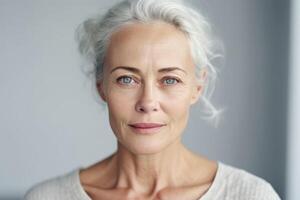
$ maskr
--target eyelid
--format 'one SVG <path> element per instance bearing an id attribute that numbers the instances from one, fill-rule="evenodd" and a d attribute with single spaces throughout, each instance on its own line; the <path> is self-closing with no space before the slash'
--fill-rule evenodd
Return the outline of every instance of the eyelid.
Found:
<path id="1" fill-rule="evenodd" d="M 116 80 L 117 83 L 123 85 L 132 85 L 131 83 L 129 84 L 123 83 L 119 83 L 119 80 L 123 78 L 129 77 L 130 78 L 135 82 L 138 83 L 143 82 L 143 79 L 141 82 L 136 76 L 132 75 L 121 75 L 117 77 Z M 175 85 L 179 83 L 182 83 L 182 81 L 179 77 L 175 76 L 172 76 L 168 75 L 170 76 L 165 76 L 160 80 L 163 82 L 167 79 L 172 79 L 176 81 L 177 81 L 177 83 L 171 84 L 166 84 L 164 85 L 170 86 Z"/>
<path id="2" fill-rule="evenodd" d="M 120 79 L 121 80 L 123 78 L 131 78 L 133 81 L 138 82 L 139 82 L 137 78 L 135 76 L 131 75 L 120 75 L 122 76 L 118 76 L 116 79 L 116 81 L 118 84 Z M 121 83 L 119 84 L 126 85 L 130 85 L 128 84 Z"/>
<path id="3" fill-rule="evenodd" d="M 165 84 L 168 86 L 177 85 L 178 83 L 182 83 L 182 80 L 180 78 L 173 76 L 165 76 L 165 78 L 164 76 L 162 80 L 165 81 L 167 79 L 172 79 L 176 81 L 178 82 L 174 84 Z"/>
<path id="4" fill-rule="evenodd" d="M 176 76 L 167 76 L 163 77 L 163 80 L 168 79 L 174 79 L 178 81 L 178 82 L 182 82 L 180 78 Z"/>

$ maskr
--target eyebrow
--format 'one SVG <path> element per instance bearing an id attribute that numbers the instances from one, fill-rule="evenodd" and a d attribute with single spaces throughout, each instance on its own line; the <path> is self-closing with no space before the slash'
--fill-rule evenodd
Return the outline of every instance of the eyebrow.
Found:
<path id="1" fill-rule="evenodd" d="M 111 73 L 119 69 L 122 69 L 130 71 L 134 73 L 140 73 L 140 70 L 137 68 L 126 66 L 117 66 L 119 67 L 114 67 L 116 68 L 112 69 L 110 73 Z M 184 70 L 178 67 L 168 67 L 166 68 L 162 68 L 157 71 L 161 73 L 168 72 L 178 70 L 184 72 L 186 74 L 188 73 Z"/>

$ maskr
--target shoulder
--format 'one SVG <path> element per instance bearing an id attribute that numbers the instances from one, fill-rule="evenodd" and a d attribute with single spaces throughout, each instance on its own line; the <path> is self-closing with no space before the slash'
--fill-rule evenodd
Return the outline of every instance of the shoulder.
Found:
<path id="1" fill-rule="evenodd" d="M 276 200 L 281 199 L 273 188 L 270 183 L 263 179 L 242 169 L 220 163 L 222 172 L 223 180 L 226 186 L 226 191 L 227 195 L 226 196 L 230 199 L 242 199 L 253 200 L 257 199 L 264 200 Z"/>
<path id="2" fill-rule="evenodd" d="M 52 178 L 38 183 L 31 187 L 26 193 L 24 197 L 25 200 L 50 200 L 57 199 L 55 200 L 65 199 L 63 200 L 75 199 L 74 197 L 74 193 L 76 186 L 76 176 L 77 170 L 74 170 L 70 172 L 63 175 Z"/>

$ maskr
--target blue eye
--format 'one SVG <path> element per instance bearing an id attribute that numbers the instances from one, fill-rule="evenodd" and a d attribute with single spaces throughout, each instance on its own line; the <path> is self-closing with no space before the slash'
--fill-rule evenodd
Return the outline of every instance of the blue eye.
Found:
<path id="1" fill-rule="evenodd" d="M 117 81 L 118 83 L 126 85 L 133 83 L 131 82 L 134 81 L 133 78 L 132 78 L 128 76 L 122 76 L 118 78 Z"/>
<path id="2" fill-rule="evenodd" d="M 166 80 L 165 78 L 163 82 L 167 85 L 173 85 L 181 81 L 177 80 L 179 79 L 173 78 L 166 78 Z"/>

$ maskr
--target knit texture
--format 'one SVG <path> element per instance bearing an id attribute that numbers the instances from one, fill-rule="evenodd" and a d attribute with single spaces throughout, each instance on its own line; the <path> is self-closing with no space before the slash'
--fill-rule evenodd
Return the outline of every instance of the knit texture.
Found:
<path id="1" fill-rule="evenodd" d="M 218 169 L 212 185 L 209 189 L 199 200 L 280 200 L 280 198 L 271 185 L 266 181 L 244 170 L 233 167 L 218 161 Z M 33 186 L 25 195 L 25 200 L 91 200 L 91 199 L 84 190 L 80 182 L 79 175 L 80 167 L 68 173 L 45 181 L 44 181 Z"/>

